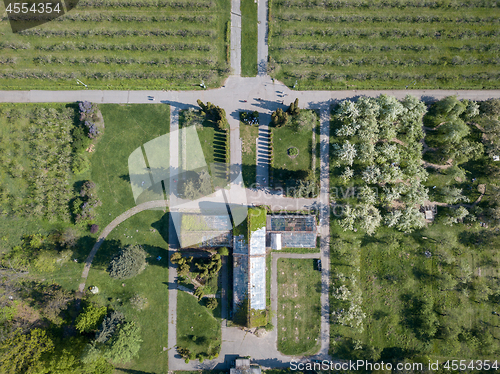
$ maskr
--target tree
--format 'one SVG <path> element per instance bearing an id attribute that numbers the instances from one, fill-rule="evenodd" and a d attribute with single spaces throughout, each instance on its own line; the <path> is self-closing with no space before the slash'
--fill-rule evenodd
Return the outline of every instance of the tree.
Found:
<path id="1" fill-rule="evenodd" d="M 40 372 L 43 365 L 42 355 L 53 351 L 54 347 L 53 341 L 49 338 L 45 331 L 38 328 L 36 328 L 23 335 L 20 329 L 15 332 L 13 336 L 3 341 L 0 346 L 0 372 L 4 374 L 16 374 L 20 373 L 31 374 L 36 374 Z"/>
<path id="2" fill-rule="evenodd" d="M 368 235 L 373 235 L 378 227 L 380 226 L 382 218 L 378 209 L 372 205 L 368 204 L 360 204 L 356 209 L 356 215 L 358 222 L 359 220 L 360 227 L 366 231 Z"/>
<path id="3" fill-rule="evenodd" d="M 76 320 L 75 327 L 80 333 L 93 331 L 101 324 L 107 312 L 106 306 L 98 307 L 94 304 L 91 303 L 86 306 L 83 311 L 78 316 Z"/>
<path id="4" fill-rule="evenodd" d="M 202 196 L 206 196 L 212 193 L 213 191 L 211 178 L 207 170 L 202 170 L 199 174 L 199 182 L 200 186 L 199 191 L 201 195 Z"/>
<path id="5" fill-rule="evenodd" d="M 140 328 L 133 322 L 128 322 L 119 326 L 116 332 L 111 339 L 106 342 L 103 348 L 103 357 L 113 362 L 120 363 L 128 363 L 138 354 L 142 341 L 143 341 L 140 335 Z"/>
<path id="6" fill-rule="evenodd" d="M 217 299 L 215 298 L 208 298 L 206 303 L 206 307 L 211 310 L 213 310 L 217 308 L 218 304 Z"/>
<path id="7" fill-rule="evenodd" d="M 299 104 L 299 100 L 297 97 L 294 102 L 290 104 L 290 106 L 287 111 L 289 114 L 294 116 L 299 114 L 300 112 Z"/>
<path id="8" fill-rule="evenodd" d="M 110 315 L 104 318 L 99 329 L 96 333 L 95 342 L 99 344 L 102 344 L 108 341 L 115 333 L 117 329 L 124 321 L 124 316 L 121 312 L 113 311 Z"/>
<path id="9" fill-rule="evenodd" d="M 287 124 L 288 122 L 288 113 L 284 112 L 281 108 L 279 108 L 274 112 L 273 112 L 271 116 L 273 125 L 278 128 L 283 126 Z"/>
<path id="10" fill-rule="evenodd" d="M 402 231 L 406 233 L 410 233 L 417 229 L 423 228 L 425 225 L 425 220 L 424 215 L 420 212 L 414 207 L 410 206 L 405 209 L 402 213 L 396 226 L 398 230 Z"/>
<path id="11" fill-rule="evenodd" d="M 63 247 L 71 248 L 75 246 L 79 237 L 78 231 L 73 227 L 67 227 L 60 233 L 59 238 L 59 244 Z"/>
<path id="12" fill-rule="evenodd" d="M 339 219 L 339 224 L 343 230 L 344 231 L 348 231 L 346 230 L 352 231 L 354 228 L 354 224 L 357 217 L 356 216 L 356 210 L 352 209 L 349 205 L 345 205 L 343 211 L 343 217 L 340 221 Z"/>
<path id="13" fill-rule="evenodd" d="M 350 143 L 347 139 L 341 148 L 338 144 L 334 144 L 333 147 L 335 151 L 335 155 L 344 163 L 350 166 L 352 166 L 353 163 L 357 153 L 355 145 Z"/>
<path id="14" fill-rule="evenodd" d="M 462 189 L 455 187 L 446 186 L 442 188 L 440 192 L 443 197 L 443 201 L 448 204 L 454 204 L 462 201 L 464 202 L 468 202 L 469 200 L 467 197 L 462 194 Z"/>
<path id="15" fill-rule="evenodd" d="M 144 270 L 146 266 L 146 252 L 142 248 L 137 245 L 130 245 L 120 251 L 112 260 L 108 268 L 111 277 L 119 279 L 126 279 L 134 277 Z"/>
<path id="16" fill-rule="evenodd" d="M 446 122 L 438 128 L 438 136 L 435 138 L 438 142 L 446 147 L 448 147 L 459 144 L 463 138 L 469 135 L 470 131 L 469 127 L 460 119 L 456 118 Z"/>
<path id="17" fill-rule="evenodd" d="M 371 165 L 366 167 L 366 168 L 362 173 L 362 178 L 365 183 L 369 184 L 373 184 L 377 183 L 380 175 L 380 170 L 377 166 L 373 165 Z"/>
<path id="18" fill-rule="evenodd" d="M 348 166 L 346 166 L 344 170 L 340 176 L 344 183 L 347 183 L 354 175 L 354 171 Z"/>

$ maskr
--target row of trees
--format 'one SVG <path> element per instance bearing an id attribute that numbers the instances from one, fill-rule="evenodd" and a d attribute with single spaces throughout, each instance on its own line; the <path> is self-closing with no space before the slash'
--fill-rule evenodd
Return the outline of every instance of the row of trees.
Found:
<path id="1" fill-rule="evenodd" d="M 83 225 L 85 224 L 90 225 L 94 224 L 97 215 L 96 208 L 102 205 L 102 201 L 98 198 L 97 189 L 95 183 L 91 181 L 85 181 L 80 191 L 80 196 L 74 200 L 73 205 L 73 212 L 76 225 L 77 224 Z"/>

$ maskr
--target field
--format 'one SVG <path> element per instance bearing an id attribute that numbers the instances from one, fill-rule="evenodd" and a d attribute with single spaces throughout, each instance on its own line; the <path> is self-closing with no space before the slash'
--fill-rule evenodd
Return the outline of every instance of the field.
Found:
<path id="1" fill-rule="evenodd" d="M 180 127 L 196 126 L 196 130 L 208 170 L 212 178 L 212 182 L 215 187 L 224 187 L 227 183 L 226 165 L 228 164 L 229 158 L 228 136 L 229 132 L 218 129 L 214 123 L 197 111 L 185 110 L 180 113 L 179 123 Z M 193 151 L 189 147 L 189 139 L 182 140 L 179 148 L 180 156 L 180 165 L 183 165 L 183 157 L 187 157 L 185 163 L 189 163 L 189 157 L 193 157 Z"/>
<path id="2" fill-rule="evenodd" d="M 143 0 L 126 0 L 92 1 L 78 1 L 77 7 L 64 15 L 43 25 L 13 34 L 6 16 L 0 21 L 1 42 L 0 89 L 54 89 L 63 90 L 84 88 L 75 81 L 79 79 L 91 89 L 193 89 L 203 81 L 207 87 L 218 87 L 229 72 L 226 53 L 226 39 L 227 26 L 230 16 L 230 0 L 193 1 Z M 0 5 L 1 12 L 5 15 L 4 5 Z"/>
<path id="3" fill-rule="evenodd" d="M 214 313 L 201 304 L 205 301 L 198 302 L 197 298 L 179 290 L 177 304 L 178 315 L 184 317 L 177 320 L 177 345 L 188 350 L 196 356 L 201 354 L 206 358 L 218 354 L 220 350 L 221 340 L 221 326 L 219 320 L 215 318 Z M 221 309 L 219 308 L 215 310 L 216 314 Z"/>
<path id="4" fill-rule="evenodd" d="M 245 186 L 250 186 L 256 183 L 256 140 L 258 137 L 258 126 L 247 125 L 240 121 L 240 137 L 242 140 L 242 168 L 243 178 Z"/>
<path id="5" fill-rule="evenodd" d="M 90 179 L 94 181 L 98 187 L 99 197 L 103 203 L 98 212 L 103 212 L 98 217 L 98 223 L 102 228 L 118 216 L 135 205 L 133 194 L 129 178 L 128 159 L 132 152 L 149 141 L 169 132 L 169 106 L 161 104 L 129 105 L 105 104 L 99 106 L 103 115 L 105 126 L 105 130 L 97 145 L 92 158 L 92 167 Z"/>
<path id="6" fill-rule="evenodd" d="M 130 218 L 113 230 L 97 253 L 92 265 L 87 282 L 87 286 L 97 286 L 100 291 L 98 295 L 89 295 L 91 300 L 103 305 L 110 304 L 112 308 L 123 312 L 128 320 L 134 320 L 140 325 L 143 342 L 137 358 L 129 364 L 123 367 L 128 369 L 149 372 L 168 371 L 168 354 L 162 350 L 162 346 L 167 346 L 168 321 L 165 317 L 168 313 L 168 244 L 166 240 L 168 236 L 168 215 L 160 211 L 144 211 Z M 124 245 L 137 243 L 141 245 L 148 254 L 148 265 L 142 273 L 132 279 L 122 280 L 112 279 L 106 271 L 110 260 Z M 138 311 L 132 308 L 129 301 L 136 294 L 146 298 L 149 305 L 144 310 Z M 158 256 L 162 257 L 160 261 L 156 260 Z"/>
<path id="7" fill-rule="evenodd" d="M 317 156 L 319 151 L 319 136 L 317 132 L 319 127 L 319 122 L 314 111 L 310 111 L 302 110 L 299 116 L 294 116 L 287 125 L 277 128 L 272 128 L 272 150 L 273 156 L 272 160 L 273 180 L 274 184 L 278 184 L 283 186 L 288 183 L 298 182 L 300 180 L 305 180 L 311 171 L 319 168 L 319 160 Z M 317 176 L 317 173 L 312 173 L 313 177 Z"/>
<path id="8" fill-rule="evenodd" d="M 493 337 L 499 338 L 498 317 L 490 312 L 495 309 L 481 285 L 491 285 L 492 277 L 499 276 L 495 265 L 499 254 L 483 245 L 478 249 L 471 240 L 479 232 L 478 225 L 471 228 L 457 226 L 451 227 L 436 224 L 413 235 L 405 235 L 392 229 L 384 228 L 371 238 L 359 233 L 343 232 L 334 220 L 332 226 L 332 286 L 331 309 L 333 313 L 331 331 L 331 350 L 336 357 L 356 359 L 361 358 L 377 360 L 430 357 L 471 359 L 479 357 L 491 358 L 498 349 Z M 423 254 L 427 249 L 433 256 L 429 259 Z"/>
<path id="9" fill-rule="evenodd" d="M 431 88 L 490 89 L 499 87 L 498 58 L 500 34 L 498 25 L 500 10 L 494 1 L 467 1 L 460 3 L 453 1 L 436 2 L 427 0 L 411 2 L 405 0 L 364 2 L 359 0 L 312 2 L 293 0 L 274 0 L 270 6 L 269 45 L 271 75 L 292 87 L 297 80 L 297 89 L 412 89 Z"/>
<path id="10" fill-rule="evenodd" d="M 257 4 L 252 0 L 242 0 L 240 5 L 242 26 L 241 31 L 241 75 L 245 77 L 252 77 L 257 75 L 257 36 L 258 38 L 257 29 Z"/>
<path id="11" fill-rule="evenodd" d="M 315 260 L 309 259 L 278 259 L 278 350 L 287 355 L 311 355 L 316 353 L 319 349 L 320 325 L 320 298 L 321 286 L 320 277 L 321 273 L 315 269 Z"/>

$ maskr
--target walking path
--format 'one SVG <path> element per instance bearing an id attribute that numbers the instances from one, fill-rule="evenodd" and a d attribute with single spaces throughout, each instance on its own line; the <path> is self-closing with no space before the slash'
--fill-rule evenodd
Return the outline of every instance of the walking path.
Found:
<path id="1" fill-rule="evenodd" d="M 240 0 L 231 0 L 231 24 L 230 47 L 230 62 L 231 66 L 232 74 L 236 76 L 241 76 L 241 21 Z"/>
<path id="2" fill-rule="evenodd" d="M 258 71 L 258 75 L 267 75 L 268 50 L 268 4 L 267 0 L 258 0 L 258 34 L 257 53 Z"/>

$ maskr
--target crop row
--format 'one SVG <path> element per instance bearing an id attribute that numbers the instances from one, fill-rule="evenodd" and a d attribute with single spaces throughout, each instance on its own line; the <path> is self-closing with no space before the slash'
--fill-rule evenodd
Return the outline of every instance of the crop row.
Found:
<path id="1" fill-rule="evenodd" d="M 61 17 L 55 19 L 59 22 L 66 21 L 84 21 L 97 22 L 108 21 L 113 22 L 117 21 L 122 22 L 175 22 L 198 23 L 207 24 L 215 21 L 215 16 L 209 15 L 172 15 L 164 16 L 156 15 L 152 16 L 142 15 L 138 15 L 118 14 L 114 13 L 110 14 L 102 14 L 90 13 L 86 14 L 78 13 L 69 13 Z"/>
<path id="2" fill-rule="evenodd" d="M 306 64 L 315 65 L 344 66 L 387 66 L 402 67 L 425 66 L 441 66 L 445 64 L 449 64 L 454 66 L 483 65 L 500 65 L 500 58 L 496 57 L 482 60 L 471 57 L 464 59 L 459 56 L 451 58 L 441 58 L 397 59 L 377 58 L 342 58 L 309 56 L 307 57 L 294 58 L 284 57 L 275 61 L 282 65 L 302 65 Z"/>
<path id="3" fill-rule="evenodd" d="M 274 2 L 275 6 L 286 8 L 304 8 L 308 9 L 317 8 L 330 9 L 353 8 L 373 8 L 377 9 L 384 8 L 442 8 L 446 9 L 451 8 L 455 9 L 472 8 L 498 8 L 498 2 L 494 0 L 464 0 L 448 2 L 444 1 L 424 0 L 384 0 L 378 1 L 356 0 L 347 0 L 345 1 L 339 0 L 278 0 Z"/>
<path id="4" fill-rule="evenodd" d="M 80 78 L 93 79 L 136 79 L 138 80 L 153 79 L 176 80 L 201 79 L 209 80 L 221 75 L 227 74 L 229 70 L 226 66 L 216 70 L 212 69 L 206 70 L 198 70 L 178 72 L 169 72 L 171 73 L 152 71 L 154 72 L 134 71 L 95 72 L 76 72 L 68 73 L 57 71 L 50 72 L 48 71 L 43 72 L 37 71 L 17 71 L 0 73 L 0 79 L 34 79 L 57 80 L 67 80 Z"/>
<path id="5" fill-rule="evenodd" d="M 322 27 L 318 29 L 310 28 L 297 28 L 274 31 L 274 36 L 278 37 L 287 38 L 291 36 L 324 36 L 347 37 L 370 38 L 404 38 L 408 37 L 419 38 L 428 38 L 443 39 L 460 40 L 489 37 L 500 37 L 500 30 L 459 30 L 455 29 L 447 30 L 425 30 L 415 29 L 411 30 L 393 29 L 376 30 L 368 29 L 344 29 L 326 28 Z"/>
<path id="6" fill-rule="evenodd" d="M 372 15 L 335 15 L 315 14 L 293 13 L 277 14 L 273 17 L 278 21 L 284 22 L 297 21 L 301 21 L 329 23 L 379 23 L 441 23 L 439 24 L 447 23 L 462 24 L 460 23 L 471 24 L 484 24 L 488 25 L 500 23 L 500 17 L 486 17 L 468 16 L 452 17 L 432 15 L 420 15 L 416 16 L 408 15 L 390 15 L 386 16 Z"/>
<path id="7" fill-rule="evenodd" d="M 81 43 L 77 44 L 72 42 L 64 42 L 64 43 L 48 45 L 41 45 L 35 46 L 35 50 L 50 51 L 81 50 L 91 50 L 96 51 L 100 50 L 115 51 L 182 51 L 186 50 L 207 52 L 213 49 L 210 44 L 189 44 L 185 43 L 173 44 L 130 44 L 132 43 L 122 44 L 87 43 Z"/>
<path id="8" fill-rule="evenodd" d="M 496 52 L 500 51 L 500 44 L 485 44 L 463 45 L 459 47 L 455 47 L 439 48 L 433 45 L 359 45 L 354 43 L 346 44 L 314 43 L 289 43 L 279 47 L 272 47 L 271 50 L 281 51 L 294 50 L 325 51 L 348 52 L 379 52 L 402 51 L 421 52 L 425 51 L 442 50 L 447 49 L 456 52 L 462 51 L 467 52 Z"/>
<path id="9" fill-rule="evenodd" d="M 185 58 L 169 58 L 163 59 L 155 58 L 148 60 L 142 60 L 131 58 L 121 58 L 105 56 L 103 57 L 96 57 L 94 56 L 81 58 L 50 56 L 45 55 L 43 56 L 38 56 L 33 58 L 33 62 L 36 64 L 67 64 L 71 65 L 102 64 L 131 65 L 140 64 L 138 65 L 159 66 L 180 65 L 199 66 L 201 65 L 215 67 L 218 62 L 211 58 L 195 58 L 191 59 Z M 2 63 L 2 59 L 0 59 L 0 63 Z"/>
<path id="10" fill-rule="evenodd" d="M 135 0 L 81 0 L 77 3 L 79 8 L 126 8 L 130 7 L 139 8 L 148 8 L 153 7 L 181 9 L 191 9 L 189 10 L 200 8 L 211 9 L 215 9 L 216 7 L 215 1 L 211 0 L 197 1 L 171 1 L 151 0 L 147 1 Z"/>
<path id="11" fill-rule="evenodd" d="M 112 22 L 174 22 L 197 23 L 207 24 L 215 21 L 215 16 L 207 15 L 174 15 L 162 16 L 156 15 L 152 16 L 142 15 L 134 15 L 110 13 L 111 14 L 87 13 L 68 13 L 63 16 L 56 18 L 52 22 L 78 21 L 97 22 L 109 21 Z M 4 22 L 10 21 L 7 16 L 2 16 L 0 20 Z"/>
<path id="12" fill-rule="evenodd" d="M 487 73 L 487 72 L 467 74 L 453 74 L 439 73 L 435 74 L 431 73 L 427 74 L 421 74 L 398 72 L 392 72 L 388 71 L 384 72 L 377 72 L 343 73 L 336 72 L 332 73 L 307 72 L 303 68 L 297 67 L 299 71 L 286 71 L 286 78 L 299 79 L 340 81 L 355 81 L 378 80 L 388 81 L 397 80 L 406 80 L 410 81 L 414 80 L 421 81 L 428 80 L 432 81 L 439 80 L 467 80 L 472 81 L 476 80 L 485 81 L 497 81 L 500 77 L 500 73 Z"/>
<path id="13" fill-rule="evenodd" d="M 103 29 L 81 30 L 49 30 L 33 28 L 20 32 L 19 34 L 25 36 L 57 37 L 69 37 L 73 36 L 78 37 L 89 37 L 100 36 L 111 37 L 134 36 L 147 36 L 164 37 L 168 36 L 187 37 L 208 37 L 215 38 L 218 33 L 214 30 L 199 30 L 201 29 L 189 30 L 184 29 L 178 30 L 136 30 L 132 29 L 110 30 Z"/>

